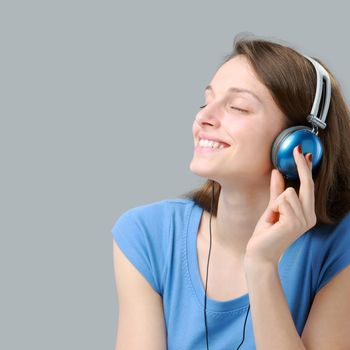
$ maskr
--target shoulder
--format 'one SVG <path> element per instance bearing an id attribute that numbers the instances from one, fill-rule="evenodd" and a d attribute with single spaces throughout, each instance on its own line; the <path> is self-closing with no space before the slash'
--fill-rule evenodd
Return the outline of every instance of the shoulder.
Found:
<path id="1" fill-rule="evenodd" d="M 172 199 L 166 199 L 141 205 L 128 209 L 119 216 L 112 229 L 113 239 L 126 256 L 145 277 L 156 291 L 162 295 L 164 275 L 167 263 L 167 257 L 171 251 L 175 240 L 173 240 L 174 228 L 178 231 L 182 229 L 181 221 L 186 215 L 193 205 L 193 201 L 177 198 Z"/>
<path id="2" fill-rule="evenodd" d="M 328 242 L 328 243 L 334 240 L 338 237 L 343 235 L 347 237 L 350 235 L 350 210 L 347 214 L 342 217 L 339 221 L 334 224 L 323 224 L 312 227 L 309 231 L 306 232 L 308 239 L 315 245 L 322 245 Z"/>
<path id="3" fill-rule="evenodd" d="M 311 229 L 307 232 L 306 239 L 310 254 L 314 255 L 314 260 L 321 263 L 325 258 L 329 258 L 330 255 L 336 256 L 347 253 L 350 253 L 350 211 L 340 220 L 334 224 L 325 224 L 316 226 Z"/>
<path id="4" fill-rule="evenodd" d="M 308 232 L 308 236 L 315 246 L 322 247 L 333 244 L 340 241 L 350 241 L 350 210 L 344 217 L 334 224 L 325 224 L 317 226 L 313 228 Z"/>
<path id="5" fill-rule="evenodd" d="M 112 233 L 116 242 L 122 244 L 122 241 L 127 241 L 135 246 L 137 245 L 141 247 L 149 246 L 149 248 L 156 252 L 167 248 L 172 239 L 171 235 L 177 230 L 181 230 L 186 223 L 190 212 L 194 204 L 192 200 L 177 198 L 166 199 L 150 203 L 144 204 L 128 209 L 119 216 L 112 228 Z"/>
<path id="6" fill-rule="evenodd" d="M 185 215 L 188 210 L 193 206 L 193 201 L 188 199 L 176 198 L 170 198 L 157 201 L 136 206 L 128 209 L 121 214 L 114 225 L 113 229 L 122 224 L 138 221 L 141 225 L 142 224 L 152 227 L 161 226 L 169 222 L 169 219 L 175 215 L 176 218 L 179 215 Z"/>
<path id="7" fill-rule="evenodd" d="M 340 220 L 336 224 L 320 225 L 311 229 L 307 235 L 307 246 L 305 247 L 308 255 L 311 259 L 312 263 L 314 277 L 317 278 L 315 289 L 316 293 L 326 284 L 339 272 L 344 268 L 350 264 L 350 211 Z"/>

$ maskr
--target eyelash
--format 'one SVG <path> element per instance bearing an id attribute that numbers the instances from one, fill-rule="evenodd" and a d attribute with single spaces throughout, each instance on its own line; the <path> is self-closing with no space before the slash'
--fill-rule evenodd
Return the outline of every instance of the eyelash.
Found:
<path id="1" fill-rule="evenodd" d="M 235 107 L 232 108 L 235 109 L 243 113 L 247 113 L 249 111 L 245 110 Z M 198 108 L 200 108 L 201 109 L 207 106 L 208 105 L 204 105 Z"/>

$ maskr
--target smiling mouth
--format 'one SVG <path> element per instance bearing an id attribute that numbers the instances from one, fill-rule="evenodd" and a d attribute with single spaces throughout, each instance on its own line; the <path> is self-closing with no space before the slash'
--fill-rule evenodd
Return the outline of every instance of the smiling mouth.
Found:
<path id="1" fill-rule="evenodd" d="M 198 154 L 198 153 L 201 154 L 216 153 L 224 150 L 228 148 L 230 148 L 230 146 L 226 147 L 219 148 L 215 147 L 207 147 L 209 146 L 204 147 L 197 145 L 195 148 L 194 152 Z"/>
<path id="2" fill-rule="evenodd" d="M 195 147 L 207 148 L 212 149 L 221 149 L 230 147 L 231 145 L 228 144 L 224 142 L 218 141 L 214 141 L 208 140 L 202 141 L 202 139 L 200 139 L 195 143 Z M 209 143 L 212 142 L 212 144 Z"/>

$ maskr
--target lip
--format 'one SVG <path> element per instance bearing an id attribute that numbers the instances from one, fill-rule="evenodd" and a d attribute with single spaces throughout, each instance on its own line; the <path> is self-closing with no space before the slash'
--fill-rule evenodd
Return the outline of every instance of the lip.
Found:
<path id="1" fill-rule="evenodd" d="M 222 143 L 227 147 L 228 147 L 231 145 L 226 142 L 212 135 L 204 133 L 205 132 L 200 132 L 198 135 L 197 143 L 201 139 L 205 139 L 214 141 Z"/>
<path id="2" fill-rule="evenodd" d="M 219 152 L 224 150 L 229 147 L 225 147 L 221 149 L 208 147 L 204 147 L 196 146 L 194 150 L 196 154 L 206 154 Z"/>

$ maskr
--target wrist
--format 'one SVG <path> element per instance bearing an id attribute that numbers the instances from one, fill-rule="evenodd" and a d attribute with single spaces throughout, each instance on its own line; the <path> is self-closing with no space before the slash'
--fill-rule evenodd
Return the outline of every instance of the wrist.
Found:
<path id="1" fill-rule="evenodd" d="M 244 261 L 244 267 L 246 272 L 259 273 L 260 273 L 267 270 L 273 270 L 277 268 L 278 264 L 278 263 L 274 261 L 256 257 L 252 256 L 245 256 Z"/>

